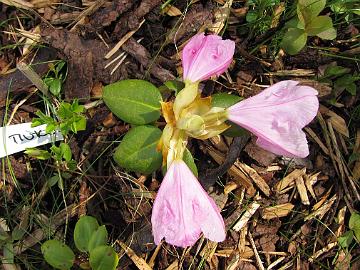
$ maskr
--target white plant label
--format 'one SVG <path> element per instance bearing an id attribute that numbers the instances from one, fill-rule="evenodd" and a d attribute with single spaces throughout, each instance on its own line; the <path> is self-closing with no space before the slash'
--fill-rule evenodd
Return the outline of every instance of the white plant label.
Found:
<path id="1" fill-rule="evenodd" d="M 35 127 L 31 127 L 31 123 L 22 123 L 24 124 L 19 124 L 0 127 L 0 158 L 19 152 L 23 151 L 27 148 L 35 147 L 47 144 L 56 141 L 63 140 L 63 137 L 60 131 L 56 131 L 51 134 L 46 134 L 45 130 L 47 125 L 42 125 Z"/>

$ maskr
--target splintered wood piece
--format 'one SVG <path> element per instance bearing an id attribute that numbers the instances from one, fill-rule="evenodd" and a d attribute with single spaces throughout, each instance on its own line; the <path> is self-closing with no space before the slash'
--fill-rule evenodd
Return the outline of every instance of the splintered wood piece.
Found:
<path id="1" fill-rule="evenodd" d="M 286 257 L 281 257 L 279 258 L 270 264 L 269 265 L 267 268 L 267 270 L 271 270 L 272 269 L 284 260 Z"/>
<path id="2" fill-rule="evenodd" d="M 233 180 L 242 186 L 246 188 L 246 193 L 250 195 L 250 196 L 254 196 L 256 191 L 252 183 L 240 169 L 233 165 L 228 171 L 229 175 L 233 177 Z M 212 147 L 207 146 L 206 148 L 207 152 L 218 164 L 222 164 L 224 162 L 225 158 L 224 156 Z"/>
<path id="3" fill-rule="evenodd" d="M 337 238 L 341 236 L 344 233 L 345 229 L 345 215 L 347 210 L 347 206 L 345 206 L 339 210 L 337 217 L 337 223 L 340 225 L 336 231 L 335 234 Z"/>
<path id="4" fill-rule="evenodd" d="M 230 193 L 238 188 L 239 188 L 239 186 L 236 182 L 232 181 L 228 182 L 224 187 L 224 192 L 225 194 L 229 194 Z"/>
<path id="5" fill-rule="evenodd" d="M 314 211 L 320 208 L 325 202 L 329 196 L 331 192 L 332 188 L 332 186 L 331 186 L 324 196 L 313 206 L 312 210 L 314 210 Z"/>
<path id="6" fill-rule="evenodd" d="M 122 39 L 105 55 L 105 59 L 108 59 L 112 57 L 121 47 L 125 42 L 135 34 L 138 29 L 140 29 L 140 28 L 145 21 L 145 19 L 141 21 L 138 27 L 134 30 L 130 31 L 122 37 Z"/>
<path id="7" fill-rule="evenodd" d="M 248 232 L 248 237 L 251 245 L 253 249 L 253 253 L 254 252 L 257 264 L 260 270 L 265 270 L 265 269 L 262 262 L 258 252 L 254 241 L 252 236 L 250 232 Z"/>
<path id="8" fill-rule="evenodd" d="M 329 155 L 329 151 L 327 147 L 325 145 L 312 129 L 308 127 L 303 128 L 305 129 L 305 130 L 319 146 L 326 155 Z"/>
<path id="9" fill-rule="evenodd" d="M 152 268 L 147 264 L 145 260 L 138 256 L 136 254 L 133 250 L 124 243 L 118 240 L 116 242 L 118 243 L 128 256 L 138 268 L 138 269 L 145 270 L 152 270 Z"/>
<path id="10" fill-rule="evenodd" d="M 269 220 L 270 219 L 283 217 L 287 216 L 294 207 L 294 205 L 290 203 L 284 203 L 286 204 L 282 204 L 274 206 L 264 208 L 262 212 L 262 218 L 265 219 Z"/>
<path id="11" fill-rule="evenodd" d="M 224 140 L 222 136 L 218 135 L 210 138 L 209 139 L 211 143 L 212 143 L 215 148 L 224 153 L 226 153 L 228 151 L 228 147 Z"/>
<path id="12" fill-rule="evenodd" d="M 247 174 L 249 175 L 249 176 L 260 190 L 268 197 L 270 196 L 270 188 L 263 178 L 252 168 L 245 164 L 240 162 L 236 162 L 235 165 L 239 167 L 241 169 Z"/>
<path id="13" fill-rule="evenodd" d="M 179 268 L 179 260 L 177 259 L 171 263 L 166 269 L 167 270 L 178 270 Z"/>
<path id="14" fill-rule="evenodd" d="M 157 244 L 157 246 L 148 263 L 148 265 L 152 268 L 153 268 L 155 264 L 155 260 L 158 254 L 161 249 L 162 245 L 163 242 L 160 242 L 158 246 Z"/>
<path id="15" fill-rule="evenodd" d="M 324 215 L 331 209 L 331 207 L 337 198 L 337 197 L 335 194 L 331 199 L 327 201 L 318 209 L 314 211 L 304 218 L 305 221 L 310 220 L 316 217 L 321 220 Z"/>
<path id="16" fill-rule="evenodd" d="M 174 17 L 182 15 L 182 12 L 176 7 L 170 4 L 168 4 L 163 10 L 163 12 L 167 14 L 169 16 Z"/>
<path id="17" fill-rule="evenodd" d="M 333 248 L 337 245 L 337 242 L 332 242 L 334 243 L 329 243 L 328 245 L 323 248 L 319 250 L 310 257 L 309 260 L 312 263 L 316 259 L 323 254 L 327 252 Z"/>
<path id="18" fill-rule="evenodd" d="M 313 189 L 313 185 L 311 180 L 311 176 L 310 178 L 309 176 L 305 174 L 303 177 L 305 184 L 306 187 L 309 192 L 314 199 L 317 200 L 315 193 Z M 319 173 L 316 174 L 316 178 L 317 180 L 317 176 Z"/>
<path id="19" fill-rule="evenodd" d="M 304 183 L 303 177 L 297 177 L 295 181 L 297 189 L 300 195 L 301 200 L 304 205 L 310 205 L 310 202 L 307 193 L 306 187 Z"/>
<path id="20" fill-rule="evenodd" d="M 335 130 L 339 132 L 341 134 L 349 138 L 349 131 L 345 120 L 334 112 L 322 105 L 320 105 L 319 109 L 320 113 L 325 115 L 329 117 L 328 121 L 330 121 Z"/>
<path id="21" fill-rule="evenodd" d="M 294 69 L 290 70 L 281 70 L 273 72 L 264 73 L 264 75 L 271 76 L 289 76 L 304 77 L 313 76 L 316 74 L 315 70 L 309 69 Z"/>
<path id="22" fill-rule="evenodd" d="M 295 182 L 296 179 L 303 176 L 306 172 L 306 168 L 302 168 L 304 169 L 296 169 L 289 174 L 277 183 L 275 187 L 275 191 L 278 193 L 279 193 L 284 189 L 290 186 L 293 186 Z"/>
<path id="23" fill-rule="evenodd" d="M 214 18 L 215 16 L 214 22 L 212 25 L 208 26 L 208 29 L 212 32 L 218 35 L 226 24 L 230 13 L 230 8 L 232 4 L 233 0 L 227 0 L 222 7 L 215 9 L 215 11 Z"/>
<path id="24" fill-rule="evenodd" d="M 255 213 L 260 206 L 260 203 L 257 201 L 255 201 L 251 203 L 248 208 L 241 217 L 234 225 L 232 228 L 233 230 L 238 232 L 239 231 L 246 225 L 249 220 Z M 258 200 L 261 198 L 259 197 L 256 199 Z"/>
<path id="25" fill-rule="evenodd" d="M 206 259 L 206 261 L 210 262 L 215 253 L 216 249 L 218 245 L 218 243 L 217 242 L 209 241 L 207 243 L 201 251 L 200 254 L 200 256 Z"/>

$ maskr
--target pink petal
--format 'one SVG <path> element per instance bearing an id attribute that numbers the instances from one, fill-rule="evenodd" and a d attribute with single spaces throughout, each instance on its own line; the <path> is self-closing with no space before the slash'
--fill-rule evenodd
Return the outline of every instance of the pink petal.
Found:
<path id="1" fill-rule="evenodd" d="M 316 116 L 318 110 L 319 104 L 316 90 L 307 86 L 299 86 L 298 82 L 289 80 L 277 83 L 257 95 L 240 102 L 232 106 L 228 109 L 229 115 L 228 119 L 233 122 L 247 129 L 253 133 L 258 137 L 257 144 L 267 150 L 276 154 L 291 157 L 306 157 L 309 153 L 308 146 L 305 133 L 301 130 Z"/>
<path id="2" fill-rule="evenodd" d="M 192 172 L 182 160 L 175 160 L 170 166 L 164 178 L 156 197 L 153 207 L 151 220 L 153 233 L 155 242 L 157 245 L 164 237 L 166 242 L 176 246 L 185 247 L 193 245 L 198 239 L 201 232 L 208 238 L 213 241 L 219 242 L 225 240 L 225 230 L 224 223 L 217 206 L 204 190 Z"/>
<path id="3" fill-rule="evenodd" d="M 220 75 L 227 69 L 231 62 L 234 54 L 235 44 L 232 40 L 223 40 L 219 35 L 211 35 L 205 36 L 203 33 L 193 36 L 190 41 L 186 45 L 183 50 L 182 56 L 183 76 L 184 80 L 189 80 L 193 82 L 205 80 L 214 75 Z"/>

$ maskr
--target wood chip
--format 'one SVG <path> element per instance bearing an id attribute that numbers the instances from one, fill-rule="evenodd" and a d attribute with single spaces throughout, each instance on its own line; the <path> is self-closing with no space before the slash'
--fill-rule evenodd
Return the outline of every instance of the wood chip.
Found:
<path id="1" fill-rule="evenodd" d="M 260 190 L 268 197 L 270 196 L 270 188 L 266 182 L 254 169 L 247 165 L 243 163 L 239 162 L 235 162 L 235 165 L 244 171 L 253 181 Z"/>
<path id="2" fill-rule="evenodd" d="M 234 224 L 232 228 L 233 230 L 238 232 L 239 231 L 247 224 L 249 220 L 255 213 L 260 206 L 260 203 L 257 201 L 255 201 L 251 203 L 245 212 L 238 221 Z M 260 197 L 257 197 L 257 200 L 260 200 Z"/>
<path id="3" fill-rule="evenodd" d="M 303 177 L 297 177 L 295 181 L 297 189 L 300 195 L 301 200 L 304 205 L 310 205 L 310 202 L 307 193 L 306 187 L 304 182 Z"/>
<path id="4" fill-rule="evenodd" d="M 105 55 L 105 59 L 108 59 L 112 57 L 121 47 L 129 38 L 131 38 L 142 25 L 145 21 L 145 20 L 146 19 L 142 20 L 138 27 L 134 30 L 130 31 L 125 35 L 124 35 L 118 43 Z"/>
<path id="5" fill-rule="evenodd" d="M 283 217 L 287 216 L 294 207 L 294 205 L 290 203 L 286 203 L 284 204 L 268 207 L 263 209 L 262 214 L 262 218 L 268 220 L 270 219 Z"/>
<path id="6" fill-rule="evenodd" d="M 345 120 L 340 116 L 334 112 L 322 105 L 320 105 L 319 110 L 321 114 L 325 115 L 330 118 L 328 119 L 331 123 L 335 130 L 339 132 L 341 134 L 349 138 L 349 131 Z"/>
<path id="7" fill-rule="evenodd" d="M 337 197 L 335 194 L 331 199 L 324 203 L 321 207 L 310 214 L 304 218 L 305 221 L 310 220 L 316 217 L 321 220 L 324 215 L 330 210 L 333 204 L 337 198 Z"/>
<path id="8" fill-rule="evenodd" d="M 306 168 L 302 168 L 304 169 L 296 169 L 281 180 L 276 184 L 275 189 L 276 192 L 279 193 L 284 189 L 290 186 L 293 186 L 295 182 L 296 179 L 303 176 L 306 172 Z"/>
<path id="9" fill-rule="evenodd" d="M 174 17 L 182 15 L 182 12 L 176 7 L 170 4 L 168 4 L 163 10 L 163 12 L 167 14 L 169 16 Z"/>
<path id="10" fill-rule="evenodd" d="M 133 250 L 124 243 L 118 240 L 116 242 L 118 243 L 128 256 L 133 262 L 137 267 L 138 269 L 143 270 L 152 270 L 152 268 L 147 264 L 145 260 L 138 256 L 136 254 Z"/>

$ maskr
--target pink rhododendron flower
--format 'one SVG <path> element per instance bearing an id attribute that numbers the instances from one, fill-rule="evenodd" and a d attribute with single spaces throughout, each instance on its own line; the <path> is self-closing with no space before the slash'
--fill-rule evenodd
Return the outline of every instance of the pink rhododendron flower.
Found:
<path id="1" fill-rule="evenodd" d="M 289 80 L 276 83 L 259 94 L 238 103 L 232 106 L 228 109 L 228 119 L 233 122 L 247 129 L 253 133 L 258 137 L 257 144 L 261 147 L 276 154 L 291 157 L 306 157 L 309 153 L 306 135 L 301 129 L 306 125 L 316 116 L 318 110 L 319 104 L 316 90 L 308 86 L 299 86 L 298 82 Z"/>
<path id="2" fill-rule="evenodd" d="M 153 233 L 155 242 L 157 245 L 164 237 L 166 242 L 181 247 L 185 247 L 193 245 L 198 239 L 202 231 L 204 236 L 213 241 L 219 242 L 225 240 L 225 229 L 223 220 L 219 210 L 214 201 L 210 198 L 186 164 L 181 160 L 174 160 L 170 166 L 164 178 L 156 197 L 153 207 L 151 220 Z"/>
<path id="3" fill-rule="evenodd" d="M 182 57 L 183 75 L 184 81 L 188 80 L 194 82 L 205 80 L 214 75 L 219 75 L 227 69 L 232 60 L 235 48 L 235 43 L 230 40 L 223 40 L 219 35 L 209 35 L 205 36 L 203 32 L 194 36 L 186 45 L 183 50 Z"/>

